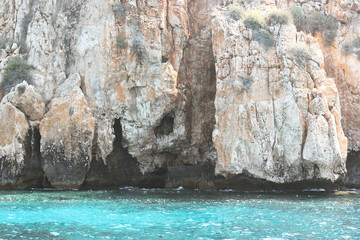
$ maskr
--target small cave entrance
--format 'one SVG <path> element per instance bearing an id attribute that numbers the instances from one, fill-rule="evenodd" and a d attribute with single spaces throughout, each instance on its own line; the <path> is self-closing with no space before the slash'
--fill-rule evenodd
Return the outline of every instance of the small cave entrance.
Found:
<path id="1" fill-rule="evenodd" d="M 171 135 L 169 134 L 173 133 L 174 127 L 174 114 L 172 113 L 165 115 L 161 121 L 159 126 L 158 126 L 154 129 L 154 133 L 157 138 L 161 138 L 162 136 Z"/>
<path id="2" fill-rule="evenodd" d="M 41 162 L 40 143 L 41 137 L 38 126 L 36 126 L 29 129 L 24 145 L 25 149 L 25 162 L 22 183 L 25 188 L 32 187 L 41 187 L 43 186 L 42 182 L 43 178 L 43 171 L 41 166 Z"/>
<path id="3" fill-rule="evenodd" d="M 344 178 L 346 187 L 351 188 L 359 188 L 360 186 L 360 152 L 353 151 L 349 151 L 351 152 L 348 152 L 347 162 L 346 163 L 347 173 Z"/>
<path id="4" fill-rule="evenodd" d="M 113 144 L 113 150 L 106 160 L 106 166 L 102 159 L 97 159 L 94 155 L 88 172 L 82 188 L 87 189 L 100 189 L 109 188 L 109 189 L 128 186 L 142 187 L 161 188 L 165 187 L 165 179 L 166 169 L 158 169 L 152 173 L 149 173 L 144 175 L 141 173 L 139 163 L 135 157 L 130 154 L 127 148 L 123 147 L 122 140 L 123 142 L 123 133 L 120 119 L 115 119 L 113 127 L 115 136 Z"/>

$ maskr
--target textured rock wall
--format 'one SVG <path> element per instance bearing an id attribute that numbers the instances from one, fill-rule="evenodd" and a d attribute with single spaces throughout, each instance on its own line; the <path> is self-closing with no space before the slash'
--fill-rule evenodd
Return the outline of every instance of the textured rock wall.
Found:
<path id="1" fill-rule="evenodd" d="M 253 31 L 245 27 L 241 21 L 229 21 L 225 14 L 216 12 L 212 22 L 213 30 L 213 45 L 217 68 L 216 123 L 214 134 L 214 139 L 218 154 L 218 160 L 216 166 L 216 172 L 223 175 L 234 174 L 242 174 L 279 183 L 289 182 L 320 178 L 334 181 L 345 172 L 345 163 L 347 147 L 347 141 L 342 131 L 340 115 L 340 106 L 338 92 L 333 80 L 326 77 L 322 53 L 314 38 L 296 32 L 294 25 L 277 25 L 270 27 L 275 37 L 275 46 L 267 49 L 253 39 Z M 291 44 L 307 44 L 311 52 L 311 58 L 303 64 L 297 63 L 290 50 Z"/>
<path id="2" fill-rule="evenodd" d="M 276 44 L 267 50 L 252 39 L 252 30 L 245 28 L 242 22 L 229 19 L 228 14 L 232 1 L 208 0 L 158 0 L 84 1 L 7 0 L 0 3 L 0 37 L 8 42 L 12 39 L 23 47 L 6 46 L 0 50 L 0 68 L 3 73 L 11 56 L 20 56 L 36 69 L 31 70 L 34 87 L 25 85 L 26 91 L 20 95 L 17 87 L 4 97 L 1 104 L 1 128 L 7 135 L 1 140 L 2 186 L 22 187 L 45 184 L 61 188 L 100 188 L 132 185 L 150 187 L 174 187 L 181 186 L 204 188 L 225 187 L 229 184 L 234 187 L 244 180 L 259 179 L 261 187 L 267 181 L 280 184 L 307 181 L 311 184 L 319 180 L 333 182 L 345 174 L 347 143 L 341 124 L 341 111 L 345 116 L 343 121 L 350 148 L 357 152 L 357 120 L 352 117 L 354 104 L 347 104 L 350 98 L 358 104 L 357 94 L 347 86 L 343 87 L 337 66 L 349 66 L 347 61 L 330 65 L 331 56 L 339 56 L 341 50 L 328 50 L 323 47 L 321 38 L 298 33 L 293 25 L 275 25 L 270 28 Z M 299 1 L 305 12 L 320 11 L 330 12 L 343 22 L 341 34 L 351 28 L 354 36 L 358 9 L 356 1 L 329 1 Z M 289 45 L 295 42 L 306 43 L 313 55 L 307 64 L 301 67 L 289 52 Z M 265 15 L 276 6 L 286 8 L 298 1 L 256 0 L 243 7 L 260 9 Z M 357 87 L 356 69 L 345 72 L 346 82 Z M 356 57 L 349 55 L 352 65 L 359 66 Z M 252 77 L 252 84 L 243 84 L 244 77 Z M 344 39 L 342 34 L 335 43 L 339 44 Z M 333 79 L 328 77 L 333 77 L 340 88 L 339 93 Z M 28 46 L 26 52 L 21 42 Z"/>

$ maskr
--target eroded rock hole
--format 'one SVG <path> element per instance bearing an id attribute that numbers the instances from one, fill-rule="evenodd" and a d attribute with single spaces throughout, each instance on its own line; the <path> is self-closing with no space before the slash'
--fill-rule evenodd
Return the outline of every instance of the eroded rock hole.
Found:
<path id="1" fill-rule="evenodd" d="M 40 144 L 41 136 L 38 127 L 34 127 L 29 130 L 25 144 L 25 163 L 23 175 L 22 183 L 24 187 L 41 187 L 42 185 L 43 172 L 41 166 L 41 161 Z"/>
<path id="2" fill-rule="evenodd" d="M 169 60 L 166 56 L 162 56 L 162 61 L 161 59 L 162 63 L 164 63 L 168 62 L 168 60 Z"/>
<path id="3" fill-rule="evenodd" d="M 136 158 L 131 155 L 126 147 L 123 146 L 123 136 L 122 127 L 120 119 L 115 119 L 113 127 L 115 136 L 112 153 L 107 157 L 105 166 L 103 159 L 96 159 L 96 155 L 94 156 L 90 165 L 90 168 L 87 174 L 86 179 L 82 187 L 86 189 L 101 188 L 99 189 L 108 188 L 115 188 L 127 186 L 147 187 L 156 188 L 165 186 L 166 169 L 161 168 L 154 171 L 154 172 L 143 175 L 140 170 L 139 164 Z"/>
<path id="4" fill-rule="evenodd" d="M 173 132 L 174 128 L 174 116 L 173 118 L 172 114 L 168 114 L 162 119 L 159 126 L 154 129 L 155 136 L 158 138 L 162 137 L 163 136 L 169 135 Z"/>

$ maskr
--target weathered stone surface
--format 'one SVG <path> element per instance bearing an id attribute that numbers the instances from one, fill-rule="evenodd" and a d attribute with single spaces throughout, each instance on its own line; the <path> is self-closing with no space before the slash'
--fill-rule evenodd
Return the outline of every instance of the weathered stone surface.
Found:
<path id="1" fill-rule="evenodd" d="M 41 96 L 33 86 L 29 85 L 24 81 L 23 83 L 19 84 L 15 87 L 15 90 L 6 95 L 2 101 L 3 102 L 8 102 L 15 106 L 27 116 L 29 120 L 34 121 L 38 121 L 42 119 L 45 112 L 45 105 Z"/>
<path id="2" fill-rule="evenodd" d="M 36 187 L 41 184 L 42 176 L 42 172 L 40 167 L 39 140 L 39 135 L 36 126 L 30 126 L 24 114 L 18 109 L 9 103 L 0 103 L 0 164 L 0 188 L 19 188 Z"/>
<path id="3" fill-rule="evenodd" d="M 101 1 L 45 1 L 5 0 L 0 6 L 1 37 L 16 41 L 0 50 L 0 72 L 4 69 L 10 56 L 28 54 L 28 63 L 34 65 L 33 78 L 34 86 L 27 86 L 23 94 L 13 93 L 5 98 L 23 112 L 29 121 L 40 120 L 42 164 L 45 174 L 55 187 L 78 187 L 82 184 L 87 187 L 114 187 L 128 185 L 178 186 L 184 173 L 183 185 L 202 188 L 223 186 L 229 183 L 259 179 L 260 187 L 265 180 L 274 183 L 310 182 L 320 179 L 326 182 L 333 182 L 344 174 L 347 140 L 344 136 L 341 121 L 351 149 L 357 151 L 360 144 L 358 109 L 358 62 L 355 55 L 342 57 L 340 45 L 357 35 L 359 1 L 263 0 L 245 2 L 244 7 L 260 9 L 264 17 L 276 7 L 285 9 L 296 3 L 307 13 L 322 11 L 332 14 L 343 22 L 339 36 L 329 48 L 324 48 L 321 37 L 314 38 L 296 31 L 293 25 L 269 26 L 277 45 L 266 50 L 253 39 L 253 33 L 240 22 L 229 19 L 228 12 L 234 1 L 206 0 L 188 1 L 184 0 L 164 1 L 157 0 Z M 299 64 L 288 49 L 293 42 L 306 43 L 312 56 L 305 64 Z M 22 53 L 20 39 L 27 43 L 28 53 Z M 45 105 L 48 112 L 44 117 Z M 24 18 L 30 22 L 24 25 Z"/>
<path id="4" fill-rule="evenodd" d="M 91 150 L 94 131 L 94 120 L 87 102 L 79 87 L 79 76 L 73 75 L 58 87 L 55 97 L 51 102 L 51 106 L 49 110 L 45 115 L 40 124 L 41 144 L 42 166 L 45 175 L 53 186 L 60 188 L 66 188 L 79 187 L 83 182 L 91 160 Z"/>
<path id="5" fill-rule="evenodd" d="M 212 24 L 213 38 L 213 50 L 216 58 L 217 88 L 215 104 L 216 110 L 216 123 L 213 137 L 218 156 L 216 167 L 216 172 L 225 176 L 232 174 L 241 174 L 278 183 L 282 183 L 316 179 L 326 179 L 334 182 L 345 173 L 345 166 L 347 143 L 342 131 L 339 112 L 340 108 L 337 91 L 332 79 L 326 78 L 323 67 L 323 57 L 316 41 L 311 37 L 297 33 L 293 25 L 274 26 L 275 46 L 267 50 L 252 38 L 253 31 L 245 28 L 242 22 L 228 22 L 220 10 L 215 13 Z M 311 58 L 303 65 L 294 60 L 295 56 L 289 50 L 296 41 L 306 43 L 311 52 Z M 326 91 L 330 87 L 334 91 Z"/>

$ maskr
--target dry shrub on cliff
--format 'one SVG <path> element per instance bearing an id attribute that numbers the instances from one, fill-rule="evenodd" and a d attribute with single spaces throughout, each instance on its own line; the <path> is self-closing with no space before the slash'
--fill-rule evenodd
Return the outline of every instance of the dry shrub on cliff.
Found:
<path id="1" fill-rule="evenodd" d="M 351 54 L 353 53 L 357 54 L 358 59 L 360 62 L 360 37 L 358 37 L 351 42 L 345 43 L 343 46 L 343 53 L 347 55 L 347 54 Z"/>
<path id="2" fill-rule="evenodd" d="M 306 18 L 301 7 L 297 6 L 292 6 L 290 10 L 292 17 L 293 22 L 297 29 L 297 31 L 302 31 L 305 24 Z"/>
<path id="3" fill-rule="evenodd" d="M 245 0 L 234 0 L 233 3 L 236 4 L 240 5 L 245 3 Z"/>
<path id="4" fill-rule="evenodd" d="M 259 29 L 261 30 L 255 31 L 253 33 L 253 39 L 261 44 L 267 49 L 270 47 L 272 47 L 274 45 L 274 41 L 272 36 L 271 35 L 268 30 L 263 29 Z"/>
<path id="5" fill-rule="evenodd" d="M 142 62 L 147 59 L 148 55 L 148 50 L 147 43 L 143 35 L 141 34 L 137 34 L 132 40 L 131 48 L 132 50 L 136 55 L 140 62 L 140 63 L 144 63 Z"/>
<path id="6" fill-rule="evenodd" d="M 306 21 L 306 28 L 307 32 L 309 32 L 313 34 L 316 32 L 320 32 L 323 36 L 326 45 L 330 45 L 334 40 L 336 38 L 339 25 L 335 17 L 331 16 L 326 16 L 324 13 L 320 12 L 315 12 L 309 16 Z"/>
<path id="7" fill-rule="evenodd" d="M 253 10 L 246 13 L 244 23 L 245 27 L 249 28 L 253 30 L 253 39 L 262 45 L 267 49 L 275 44 L 273 38 L 270 33 L 267 26 L 265 26 L 264 22 L 265 22 L 264 18 L 261 12 L 256 10 Z"/>
<path id="8" fill-rule="evenodd" d="M 243 87 L 247 89 L 250 89 L 252 85 L 253 81 L 253 77 L 251 76 L 247 76 L 245 77 L 241 77 Z"/>
<path id="9" fill-rule="evenodd" d="M 244 23 L 245 27 L 249 28 L 253 30 L 259 30 L 263 27 L 264 23 L 264 17 L 262 13 L 260 11 L 256 10 L 252 10 L 245 13 Z"/>
<path id="10" fill-rule="evenodd" d="M 298 31 L 305 31 L 308 33 L 315 34 L 315 32 L 321 33 L 325 41 L 325 45 L 330 45 L 334 40 L 336 38 L 339 27 L 339 24 L 335 17 L 331 15 L 326 15 L 322 12 L 315 12 L 310 15 L 306 17 L 303 12 L 302 8 L 298 6 L 292 6 L 291 9 L 291 13 L 293 20 L 294 25 L 295 25 Z"/>
<path id="11" fill-rule="evenodd" d="M 289 46 L 289 50 L 290 54 L 294 57 L 295 61 L 301 66 L 303 66 L 310 58 L 311 60 L 311 55 L 310 50 L 307 44 L 303 42 L 299 43 L 295 43 Z"/>
<path id="12" fill-rule="evenodd" d="M 229 12 L 229 17 L 234 20 L 236 21 L 240 20 L 243 14 L 243 10 L 240 6 L 236 5 L 232 5 Z"/>
<path id="13" fill-rule="evenodd" d="M 269 16 L 269 20 L 273 23 L 275 24 L 279 24 L 284 25 L 289 23 L 290 21 L 291 23 L 291 16 L 289 12 L 285 10 L 277 9 L 273 11 L 272 11 Z"/>
<path id="14" fill-rule="evenodd" d="M 118 19 L 122 18 L 126 16 L 127 9 L 125 5 L 121 3 L 116 3 L 112 5 L 112 10 L 115 15 L 116 18 Z"/>
<path id="15" fill-rule="evenodd" d="M 16 56 L 17 57 L 11 57 L 8 62 L 4 70 L 2 83 L 1 81 L 0 85 L 0 89 L 4 90 L 5 92 L 6 93 L 10 91 L 12 87 L 24 81 L 25 80 L 28 84 L 32 84 L 32 77 L 30 73 L 30 69 L 34 69 L 34 67 L 29 65 L 23 61 L 20 57 Z"/>
<path id="16" fill-rule="evenodd" d="M 22 54 L 26 54 L 28 52 L 28 48 L 24 40 L 20 39 L 19 41 L 15 41 L 12 39 L 8 39 L 0 38 L 0 49 L 4 49 L 8 46 L 13 47 L 11 46 L 15 43 L 22 48 L 20 48 L 20 53 Z"/>
<path id="17" fill-rule="evenodd" d="M 31 21 L 32 21 L 33 15 L 32 13 L 29 13 L 24 16 L 24 17 L 21 21 L 20 28 L 20 32 L 21 40 L 25 41 L 25 40 L 27 36 L 28 31 L 28 27 Z"/>
<path id="18" fill-rule="evenodd" d="M 116 47 L 121 49 L 125 49 L 128 45 L 125 38 L 121 36 L 118 36 L 116 40 Z"/>
<path id="19" fill-rule="evenodd" d="M 4 38 L 0 38 L 0 49 L 5 49 L 6 47 L 7 42 Z"/>

